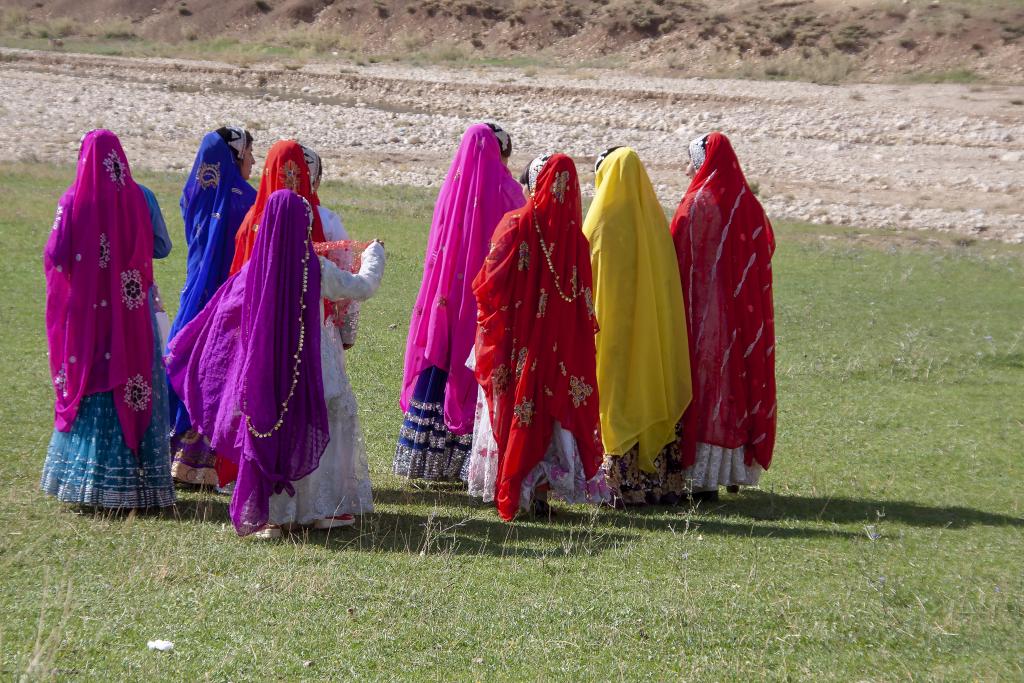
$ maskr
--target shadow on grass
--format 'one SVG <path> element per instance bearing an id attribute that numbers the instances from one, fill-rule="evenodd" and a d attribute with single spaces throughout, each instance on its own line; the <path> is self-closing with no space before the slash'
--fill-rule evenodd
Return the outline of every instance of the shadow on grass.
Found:
<path id="1" fill-rule="evenodd" d="M 939 527 L 959 529 L 975 526 L 1007 526 L 1024 527 L 1024 518 L 987 512 L 961 506 L 931 506 L 907 501 L 858 499 L 834 497 L 810 497 L 776 494 L 764 491 L 746 491 L 739 495 L 722 497 L 722 501 L 707 510 L 712 514 L 747 517 L 753 520 L 789 520 L 829 522 L 839 524 L 886 521 L 921 527 Z"/>
<path id="2" fill-rule="evenodd" d="M 402 489 L 380 489 L 374 492 L 376 512 L 358 518 L 354 527 L 323 531 L 303 528 L 286 535 L 283 541 L 316 545 L 335 550 L 383 553 L 533 558 L 596 555 L 635 543 L 645 532 L 787 539 L 828 538 L 850 539 L 864 535 L 859 531 L 806 526 L 806 523 L 847 524 L 886 521 L 926 527 L 964 528 L 976 525 L 995 526 L 1024 526 L 1022 519 L 955 506 L 929 506 L 902 501 L 883 501 L 779 495 L 760 491 L 724 496 L 721 502 L 697 508 L 653 506 L 618 511 L 607 508 L 570 508 L 555 502 L 552 519 L 520 518 L 511 523 L 503 522 L 490 504 L 475 503 L 459 485 L 432 484 Z M 181 496 L 176 515 L 177 519 L 229 524 L 229 497 L 209 493 Z M 750 521 L 732 521 L 723 517 L 745 517 Z"/>
<path id="3" fill-rule="evenodd" d="M 522 517 L 509 524 L 501 520 L 492 505 L 473 501 L 459 485 L 431 484 L 407 489 L 380 489 L 374 492 L 376 512 L 358 517 L 354 527 L 325 531 L 303 528 L 286 535 L 282 541 L 318 545 L 334 550 L 429 555 L 451 555 L 531 558 L 597 555 L 638 541 L 645 532 L 692 533 L 759 538 L 784 538 L 853 537 L 861 534 L 841 530 L 730 522 L 697 515 L 689 506 L 641 508 L 619 511 L 608 508 L 569 507 L 553 503 L 554 516 L 549 519 Z M 176 513 L 177 519 L 229 525 L 228 497 L 210 493 L 186 494 L 179 497 Z M 409 507 L 429 508 L 412 511 Z"/>

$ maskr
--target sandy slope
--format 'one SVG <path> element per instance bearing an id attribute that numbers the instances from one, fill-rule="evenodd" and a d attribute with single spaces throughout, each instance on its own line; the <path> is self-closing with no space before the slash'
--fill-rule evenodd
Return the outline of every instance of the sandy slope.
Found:
<path id="1" fill-rule="evenodd" d="M 726 130 L 773 217 L 877 228 L 933 229 L 1024 243 L 1024 103 L 1024 86 L 888 85 L 825 86 L 797 83 L 652 78 L 596 71 L 526 75 L 514 70 L 453 70 L 385 65 L 361 67 L 311 64 L 297 70 L 267 65 L 247 68 L 215 63 L 86 56 L 0 49 L 0 151 L 5 159 L 74 160 L 79 136 L 90 127 L 106 126 L 121 134 L 134 165 L 187 172 L 202 132 L 229 121 L 257 128 L 258 156 L 278 137 L 295 136 L 320 149 L 327 160 L 327 175 L 378 183 L 438 184 L 464 127 L 485 117 L 502 122 L 514 135 L 516 171 L 535 154 L 556 149 L 573 155 L 589 188 L 593 156 L 610 145 L 632 144 L 648 164 L 662 200 L 673 206 L 685 190 L 685 143 L 700 131 Z"/>

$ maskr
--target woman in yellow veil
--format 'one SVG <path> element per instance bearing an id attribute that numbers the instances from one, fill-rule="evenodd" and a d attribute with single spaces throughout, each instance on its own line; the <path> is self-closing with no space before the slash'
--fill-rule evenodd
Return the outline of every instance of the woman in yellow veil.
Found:
<path id="1" fill-rule="evenodd" d="M 687 333 L 678 267 L 667 218 L 636 151 L 621 146 L 601 154 L 596 165 L 596 192 L 582 229 L 590 244 L 594 289 L 594 304 L 600 329 L 597 338 L 597 376 L 601 400 L 600 411 L 607 477 L 618 504 L 675 504 L 686 495 L 678 439 L 679 421 L 692 396 Z"/>

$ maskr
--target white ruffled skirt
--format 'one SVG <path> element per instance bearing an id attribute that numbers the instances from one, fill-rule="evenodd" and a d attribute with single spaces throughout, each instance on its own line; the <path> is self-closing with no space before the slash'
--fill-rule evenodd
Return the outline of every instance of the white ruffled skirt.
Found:
<path id="1" fill-rule="evenodd" d="M 690 483 L 693 492 L 714 491 L 723 486 L 754 486 L 758 484 L 763 468 L 755 461 L 748 467 L 744 461 L 744 448 L 729 449 L 705 443 L 697 443 L 695 465 L 686 471 L 685 477 Z"/>
<path id="2" fill-rule="evenodd" d="M 316 470 L 293 484 L 295 496 L 284 493 L 271 496 L 269 524 L 311 524 L 317 520 L 346 513 L 358 515 L 373 511 L 372 490 L 365 443 L 358 417 L 358 406 L 345 366 L 345 353 L 338 329 L 332 324 L 322 326 L 321 345 L 321 360 L 330 431 L 330 439 Z"/>

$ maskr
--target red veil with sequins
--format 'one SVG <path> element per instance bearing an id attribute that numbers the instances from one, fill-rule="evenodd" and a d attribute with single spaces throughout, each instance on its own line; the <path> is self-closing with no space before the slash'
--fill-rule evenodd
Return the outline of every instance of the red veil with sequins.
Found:
<path id="1" fill-rule="evenodd" d="M 502 518 L 511 519 L 518 510 L 522 480 L 543 457 L 550 441 L 555 420 L 575 437 L 587 479 L 596 475 L 602 460 L 595 346 L 596 320 L 593 312 L 590 247 L 582 232 L 581 199 L 576 169 L 570 157 L 558 153 L 546 163 L 537 180 L 536 191 L 524 208 L 506 214 L 495 232 L 490 252 L 472 286 L 479 306 L 475 376 L 487 395 L 499 460 L 495 499 Z"/>

